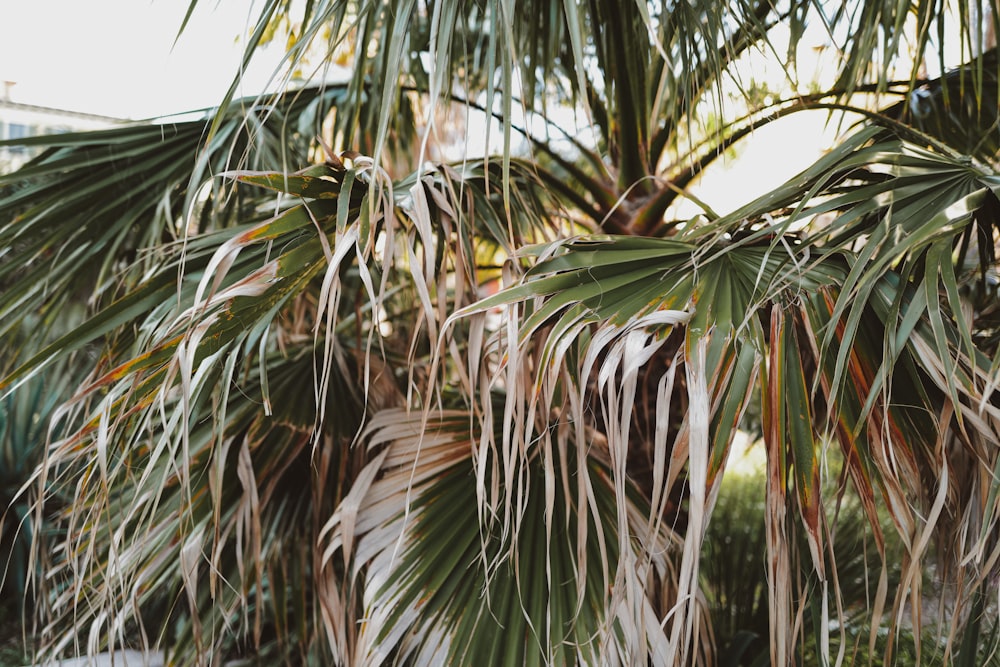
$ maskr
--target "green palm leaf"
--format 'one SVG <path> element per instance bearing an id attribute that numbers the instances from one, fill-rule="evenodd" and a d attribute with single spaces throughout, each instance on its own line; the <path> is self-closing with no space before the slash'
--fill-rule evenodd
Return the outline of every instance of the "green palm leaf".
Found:
<path id="1" fill-rule="evenodd" d="M 820 579 L 825 580 L 824 547 L 826 525 L 818 496 L 820 459 L 817 441 L 827 431 L 836 432 L 858 492 L 878 532 L 873 497 L 886 499 L 914 563 L 923 558 L 927 537 L 911 541 L 913 534 L 929 535 L 945 506 L 943 490 L 959 483 L 946 477 L 926 488 L 917 470 L 940 466 L 940 447 L 953 425 L 926 417 L 951 404 L 959 433 L 963 418 L 975 419 L 977 433 L 996 430 L 994 408 L 986 407 L 989 360 L 974 347 L 968 327 L 942 314 L 962 307 L 950 252 L 992 192 L 987 170 L 891 141 L 878 143 L 875 129 L 816 167 L 758 204 L 792 212 L 735 244 L 724 231 L 746 222 L 746 210 L 693 232 L 701 241 L 619 238 L 577 240 L 548 250 L 517 284 L 458 315 L 526 302 L 521 334 L 501 344 L 512 366 L 527 366 L 542 324 L 564 339 L 546 349 L 565 349 L 578 345 L 601 365 L 583 366 L 576 382 L 587 387 L 586 377 L 616 378 L 616 393 L 628 387 L 628 374 L 616 371 L 615 356 L 602 357 L 604 341 L 624 327 L 669 340 L 667 323 L 688 331 L 682 360 L 688 374 L 686 418 L 670 455 L 687 461 L 689 484 L 715 478 L 695 466 L 695 405 L 713 395 L 710 421 L 719 434 L 729 434 L 749 395 L 748 383 L 766 357 L 768 370 L 763 411 L 770 456 L 776 460 L 770 474 L 774 513 L 785 506 L 786 484 L 793 483 L 807 541 Z M 790 579 L 782 512 L 769 519 L 779 532 L 770 533 L 772 595 L 776 605 L 790 605 Z M 891 174 L 882 183 L 839 194 L 841 175 L 860 164 Z M 784 633 L 795 610 L 772 620 L 773 659 L 782 662 L 790 655 L 795 638 Z M 608 400 L 602 404 L 609 423 L 627 422 L 632 403 Z M 709 490 L 692 492 L 690 513 L 710 511 Z M 713 467 L 722 467 L 727 439 L 717 435 L 701 442 L 716 442 Z M 808 220 L 831 209 L 840 214 L 813 232 Z M 699 397 L 697 378 L 706 373 L 721 383 Z M 827 427 L 814 406 L 821 387 L 829 418 L 838 415 Z M 544 393 L 526 399 L 540 415 L 560 404 L 533 405 Z M 758 323 L 769 307 L 773 324 L 766 337 Z M 931 515 L 922 520 L 909 509 L 911 502 L 927 508 Z M 907 282 L 899 274 L 921 264 L 928 265 Z M 689 313 L 666 321 L 657 317 L 679 307 Z M 585 336 L 579 322 L 596 322 L 598 330 Z M 657 413 L 671 413 L 663 394 L 657 400 Z M 727 368 L 745 367 L 730 386 Z M 563 364 L 562 356 L 541 356 L 545 364 Z M 687 534 L 685 545 L 697 544 L 698 532 Z M 836 253 L 823 247 L 831 237 L 837 240 Z M 772 238 L 765 247 L 752 242 L 766 234 Z M 792 224 L 804 227 L 795 237 L 786 231 Z M 979 454 L 991 462 L 996 454 L 987 448 Z M 857 239 L 866 239 L 853 254 L 848 249 Z M 781 312 L 791 309 L 802 314 L 787 319 Z M 807 382 L 806 363 L 817 379 Z M 909 573 L 904 582 L 920 589 Z M 992 463 L 979 471 L 989 477 Z"/>
<path id="2" fill-rule="evenodd" d="M 475 464 L 478 436 L 470 428 L 470 414 L 454 411 L 424 416 L 393 411 L 377 415 L 371 422 L 367 447 L 382 451 L 370 465 L 378 480 L 361 487 L 355 501 L 346 503 L 327 525 L 329 544 L 326 557 L 338 563 L 337 553 L 362 573 L 367 620 L 359 638 L 363 661 L 442 661 L 446 663 L 527 664 L 594 662 L 617 664 L 641 653 L 662 661 L 668 648 L 661 642 L 642 646 L 654 613 L 651 599 L 637 600 L 640 618 L 608 617 L 608 593 L 603 583 L 610 571 L 620 571 L 614 494 L 600 461 L 530 461 L 516 478 L 523 500 L 518 510 L 521 529 L 511 534 L 484 504 L 503 482 L 494 464 L 486 463 L 486 476 L 476 479 Z M 551 479 L 549 467 L 572 470 L 572 486 Z M 662 577 L 669 564 L 658 556 L 651 565 L 650 577 Z M 626 599 L 624 593 L 611 590 L 612 599 Z M 525 638 L 512 647 L 508 637 Z M 646 628 L 631 626 L 645 617 Z M 643 515 L 637 507 L 630 514 L 636 519 Z"/>

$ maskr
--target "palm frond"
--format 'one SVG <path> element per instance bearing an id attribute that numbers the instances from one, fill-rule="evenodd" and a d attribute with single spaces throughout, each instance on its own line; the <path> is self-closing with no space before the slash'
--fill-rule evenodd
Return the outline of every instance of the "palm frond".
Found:
<path id="1" fill-rule="evenodd" d="M 136 308 L 134 290 L 150 294 L 149 273 L 163 270 L 161 255 L 151 249 L 185 243 L 191 234 L 215 230 L 252 219 L 257 202 L 226 189 L 214 176 L 236 166 L 254 166 L 308 162 L 308 150 L 329 109 L 343 93 L 343 89 L 318 87 L 288 93 L 251 107 L 246 100 L 225 110 L 225 121 L 211 139 L 206 135 L 211 119 L 141 124 L 97 132 L 25 138 L 17 142 L 47 148 L 44 152 L 16 173 L 0 177 L 0 244 L 9 249 L 0 262 L 0 320 L 5 331 L 20 321 L 19 313 L 54 313 L 70 301 L 105 307 L 114 302 Z M 159 292 L 149 303 L 162 302 L 166 297 Z M 97 336 L 110 332 L 111 323 Z"/>
<path id="2" fill-rule="evenodd" d="M 532 458 L 511 481 L 494 462 L 484 461 L 473 416 L 458 410 L 422 415 L 388 410 L 372 419 L 366 447 L 379 453 L 370 465 L 375 482 L 356 487 L 357 497 L 334 515 L 328 524 L 327 559 L 336 564 L 342 557 L 362 579 L 367 619 L 360 633 L 361 654 L 356 658 L 364 664 L 404 661 L 423 664 L 468 662 L 530 664 L 574 662 L 620 664 L 642 654 L 655 661 L 665 660 L 670 649 L 659 631 L 653 599 L 639 582 L 662 580 L 670 567 L 670 532 L 662 526 L 653 560 L 620 557 L 615 495 L 600 456 L 588 461 Z M 517 487 L 520 530 L 512 534 L 498 515 L 482 513 L 480 499 L 500 492 L 512 481 Z M 604 582 L 616 569 L 620 575 L 609 594 Z M 629 511 L 630 521 L 642 521 L 643 512 L 636 505 Z M 627 559 L 636 570 L 624 574 L 619 563 Z M 624 609 L 636 605 L 641 615 L 632 619 Z M 513 644 L 501 638 L 512 636 L 525 639 Z M 560 447 L 568 455 L 578 448 Z M 626 502 L 639 502 L 632 493 Z"/>
<path id="3" fill-rule="evenodd" d="M 510 367 L 535 367 L 540 379 L 564 362 L 563 356 L 534 352 L 541 331 L 557 337 L 545 350 L 581 349 L 580 354 L 601 362 L 574 370 L 577 386 L 586 389 L 588 376 L 600 377 L 594 393 L 614 378 L 614 396 L 628 396 L 629 375 L 602 346 L 625 330 L 667 343 L 675 326 L 686 331 L 686 345 L 667 356 L 687 369 L 687 401 L 670 454 L 686 463 L 691 493 L 688 520 L 700 526 L 699 512 L 709 512 L 715 470 L 705 464 L 724 465 L 726 446 L 749 395 L 749 383 L 760 377 L 766 440 L 769 444 L 769 548 L 771 563 L 773 661 L 785 662 L 794 644 L 790 584 L 784 508 L 795 500 L 818 579 L 826 581 L 824 560 L 826 524 L 819 491 L 819 440 L 835 432 L 858 493 L 879 532 L 872 503 L 881 494 L 906 546 L 911 567 L 900 590 L 919 596 L 918 563 L 925 557 L 929 536 L 943 513 L 959 517 L 962 483 L 942 468 L 943 447 L 957 438 L 973 448 L 984 485 L 989 489 L 995 452 L 987 444 L 1000 426 L 989 380 L 990 360 L 972 342 L 968 323 L 943 314 L 962 311 L 952 252 L 992 195 L 992 175 L 987 169 L 881 137 L 875 127 L 860 134 L 782 189 L 728 217 L 668 240 L 607 237 L 564 242 L 546 249 L 520 282 L 458 314 L 522 304 L 517 334 L 498 339 L 498 352 Z M 548 391 L 524 395 L 529 408 L 506 407 L 506 420 L 559 408 Z M 602 401 L 606 428 L 632 421 L 630 401 Z M 843 178 L 858 168 L 889 175 L 871 186 L 843 189 Z M 982 558 L 991 520 L 972 529 L 979 536 L 966 543 L 968 559 Z M 696 448 L 697 406 L 701 404 L 713 427 Z M 750 213 L 768 219 L 758 230 L 734 240 L 732 232 L 745 227 Z M 698 530 L 686 535 L 686 563 L 698 552 Z M 669 397 L 657 397 L 657 414 L 671 415 Z M 636 346 L 623 358 L 650 359 Z M 935 479 L 921 478 L 920 470 L 941 470 Z M 718 382 L 706 392 L 704 374 Z M 596 323 L 593 333 L 580 322 Z"/>

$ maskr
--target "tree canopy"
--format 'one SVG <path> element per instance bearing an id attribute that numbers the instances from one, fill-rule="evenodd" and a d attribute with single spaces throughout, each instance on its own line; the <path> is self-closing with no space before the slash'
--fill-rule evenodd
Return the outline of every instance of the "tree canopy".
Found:
<path id="1" fill-rule="evenodd" d="M 28 586 L 46 656 L 140 644 L 165 646 L 180 665 L 249 655 L 296 664 L 751 664 L 851 664 L 860 653 L 890 663 L 905 628 L 917 661 L 976 664 L 996 617 L 1000 414 L 996 244 L 1000 215 L 997 8 L 994 2 L 564 0 L 269 0 L 251 32 L 247 59 L 265 40 L 286 39 L 289 65 L 275 92 L 236 100 L 237 79 L 217 108 L 194 120 L 161 119 L 109 130 L 16 140 L 45 150 L 18 171 L 0 176 L 0 334 L 0 393 L 11 400 L 52 387 L 40 460 L 20 490 L 33 536 Z M 763 654 L 751 656 L 739 636 L 720 637 L 709 601 L 712 569 L 701 566 L 706 536 L 738 433 L 756 434 L 765 453 L 763 572 L 768 622 Z M 701 175 L 768 125 L 818 113 L 844 128 L 841 139 L 805 170 L 733 211 L 715 212 L 712 192 L 692 193 Z M 848 568 L 839 530 L 854 512 L 876 566 L 859 574 Z M 823 34 L 833 75 L 817 82 L 799 69 L 805 34 Z M 756 78 L 763 58 L 781 71 L 782 86 L 764 90 Z"/>

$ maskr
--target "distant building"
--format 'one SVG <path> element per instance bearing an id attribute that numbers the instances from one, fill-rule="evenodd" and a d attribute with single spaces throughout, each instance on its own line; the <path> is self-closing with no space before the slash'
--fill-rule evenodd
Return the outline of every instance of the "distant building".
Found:
<path id="1" fill-rule="evenodd" d="M 4 81 L 0 90 L 0 141 L 40 135 L 103 129 L 131 121 L 122 119 L 16 102 L 12 100 L 11 95 L 14 82 Z M 0 146 L 0 173 L 5 173 L 16 169 L 37 153 L 32 148 L 21 146 Z"/>

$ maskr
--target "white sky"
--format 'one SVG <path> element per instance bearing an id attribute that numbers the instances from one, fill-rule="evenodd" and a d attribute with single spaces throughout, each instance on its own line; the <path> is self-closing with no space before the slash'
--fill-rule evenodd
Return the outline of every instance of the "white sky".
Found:
<path id="1" fill-rule="evenodd" d="M 203 0 L 175 47 L 174 41 L 188 6 L 188 0 L 0 0 L 0 81 L 16 81 L 11 93 L 13 101 L 135 119 L 180 112 L 218 104 L 238 71 L 244 38 L 262 3 L 249 0 Z M 258 53 L 243 86 L 245 94 L 255 94 L 261 91 L 280 60 L 280 49 L 266 49 Z"/>

